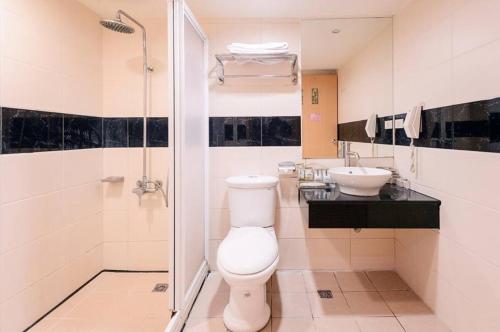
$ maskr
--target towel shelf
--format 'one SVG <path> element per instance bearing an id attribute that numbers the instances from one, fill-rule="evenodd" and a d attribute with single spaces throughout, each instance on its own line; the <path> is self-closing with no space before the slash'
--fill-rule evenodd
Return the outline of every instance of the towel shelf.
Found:
<path id="1" fill-rule="evenodd" d="M 215 54 L 216 62 L 217 81 L 219 85 L 223 85 L 226 78 L 289 78 L 294 85 L 297 84 L 298 76 L 298 63 L 296 54 Z M 280 63 L 288 62 L 290 66 L 290 74 L 225 74 L 225 65 L 229 63 L 254 63 L 268 65 Z"/>

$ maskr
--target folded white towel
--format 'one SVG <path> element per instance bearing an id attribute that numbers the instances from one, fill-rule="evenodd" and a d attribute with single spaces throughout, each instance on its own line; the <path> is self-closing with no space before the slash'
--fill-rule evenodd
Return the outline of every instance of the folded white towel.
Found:
<path id="1" fill-rule="evenodd" d="M 271 43 L 253 44 L 237 43 L 233 43 L 227 46 L 227 49 L 233 54 L 288 54 L 288 44 L 285 42 L 273 42 Z"/>
<path id="2" fill-rule="evenodd" d="M 287 50 L 288 48 L 288 43 L 284 42 L 270 42 L 266 43 L 233 43 L 227 46 L 229 47 L 227 48 L 231 47 L 243 49 L 254 50 Z"/>
<path id="3" fill-rule="evenodd" d="M 288 54 L 288 50 L 251 50 L 232 48 L 228 48 L 229 52 L 233 54 L 238 54 L 259 55 L 273 55 Z"/>

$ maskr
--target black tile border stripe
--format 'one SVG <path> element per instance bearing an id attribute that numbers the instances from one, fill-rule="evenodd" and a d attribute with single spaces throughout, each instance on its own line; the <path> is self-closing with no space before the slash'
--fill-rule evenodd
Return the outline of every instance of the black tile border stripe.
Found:
<path id="1" fill-rule="evenodd" d="M 209 117 L 209 147 L 238 147 L 261 146 L 301 146 L 301 116 L 268 116 L 266 117 Z"/>
<path id="2" fill-rule="evenodd" d="M 100 148 L 143 147 L 143 117 L 100 117 L 22 109 L 20 108 L 0 107 L 0 154 L 11 154 Z M 147 147 L 168 147 L 168 117 L 147 117 L 148 134 L 146 143 Z"/>
<path id="3" fill-rule="evenodd" d="M 356 121 L 338 124 L 338 140 L 341 141 L 359 142 L 364 143 L 371 143 L 370 139 L 367 135 L 365 129 L 366 124 L 367 120 L 360 120 Z M 375 139 L 375 143 L 380 144 L 392 144 L 392 129 L 385 130 L 385 122 L 394 120 L 391 114 L 390 116 L 386 116 L 377 118 L 377 130 Z"/>
<path id="4" fill-rule="evenodd" d="M 491 99 L 470 102 L 423 110 L 421 118 L 421 131 L 419 139 L 414 140 L 415 146 L 421 147 L 472 151 L 483 152 L 500 153 L 500 97 Z M 367 120 L 354 121 L 356 122 L 342 123 L 338 125 L 339 141 L 365 142 L 370 143 L 364 129 Z M 378 126 L 379 130 L 375 142 L 381 144 L 392 144 L 392 129 L 383 130 L 383 122 L 379 119 Z M 405 134 L 403 128 L 397 128 L 395 132 L 395 145 L 404 146 L 410 145 L 410 140 Z M 406 112 L 394 116 L 395 120 L 406 118 Z"/>

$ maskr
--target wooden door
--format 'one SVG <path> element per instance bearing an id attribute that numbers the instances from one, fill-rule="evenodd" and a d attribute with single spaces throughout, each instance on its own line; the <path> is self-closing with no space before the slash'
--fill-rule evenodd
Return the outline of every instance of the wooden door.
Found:
<path id="1" fill-rule="evenodd" d="M 302 80 L 303 98 L 302 102 L 303 152 L 303 158 L 336 158 L 338 152 L 337 135 L 338 105 L 337 74 L 302 74 Z"/>

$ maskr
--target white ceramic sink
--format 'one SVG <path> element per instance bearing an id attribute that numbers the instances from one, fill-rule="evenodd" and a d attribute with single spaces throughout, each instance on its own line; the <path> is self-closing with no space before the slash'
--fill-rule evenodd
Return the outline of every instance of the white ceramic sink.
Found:
<path id="1" fill-rule="evenodd" d="M 376 168 L 356 167 L 339 167 L 335 168 L 329 169 L 329 173 L 337 185 L 339 185 L 341 192 L 346 194 L 360 196 L 374 196 L 379 194 L 380 189 L 392 175 L 390 171 Z"/>

